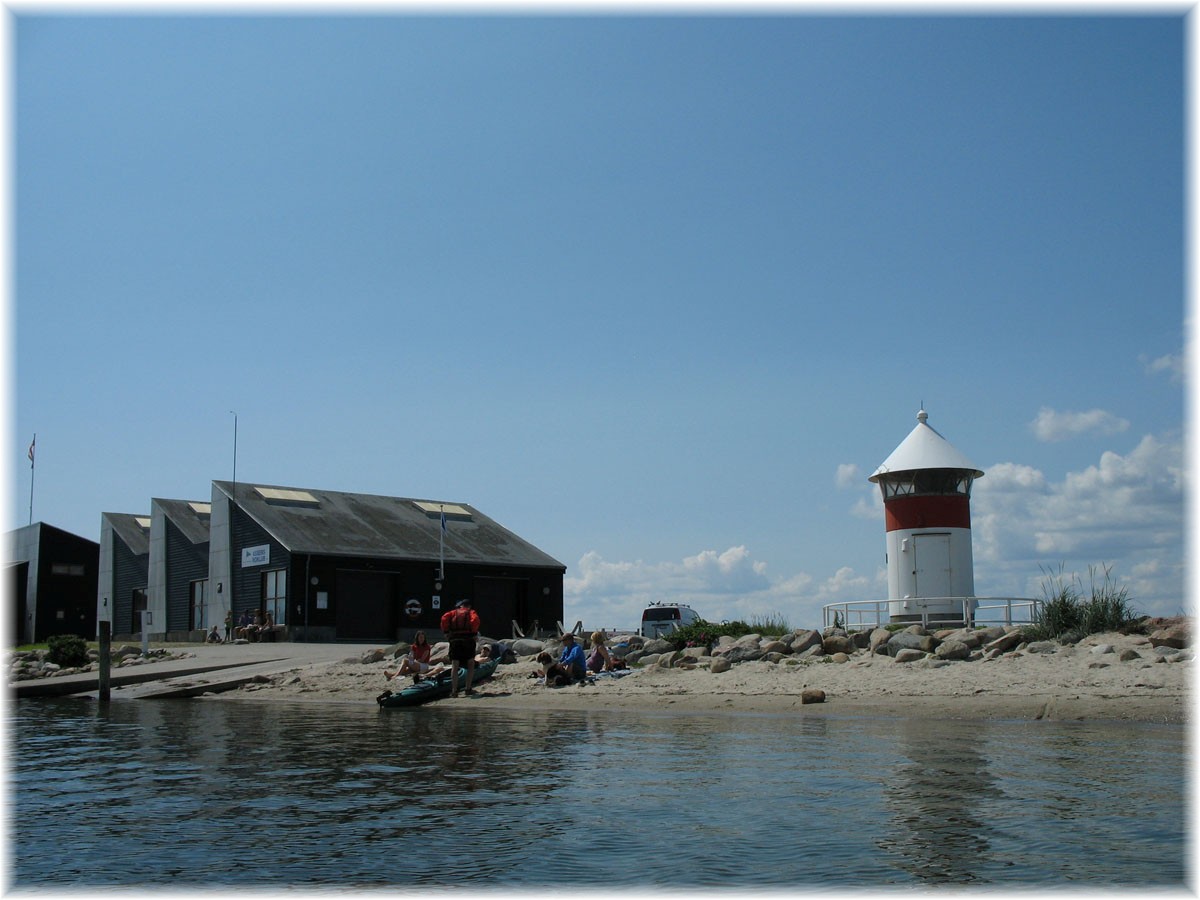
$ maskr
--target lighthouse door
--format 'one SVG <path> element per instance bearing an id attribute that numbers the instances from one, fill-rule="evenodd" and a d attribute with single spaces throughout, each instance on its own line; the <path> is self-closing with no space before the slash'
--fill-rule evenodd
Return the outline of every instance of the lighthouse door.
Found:
<path id="1" fill-rule="evenodd" d="M 950 534 L 921 534 L 914 536 L 914 585 L 916 597 L 929 598 L 948 597 L 952 595 Z"/>

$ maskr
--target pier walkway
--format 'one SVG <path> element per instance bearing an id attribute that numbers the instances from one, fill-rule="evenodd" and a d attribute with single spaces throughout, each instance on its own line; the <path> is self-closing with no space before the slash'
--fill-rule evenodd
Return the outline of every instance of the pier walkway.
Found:
<path id="1" fill-rule="evenodd" d="M 178 698 L 235 689 L 261 675 L 270 675 L 301 668 L 326 665 L 343 660 L 359 658 L 368 650 L 382 645 L 358 643 L 305 643 L 268 642 L 264 643 L 197 644 L 164 645 L 168 651 L 193 654 L 185 658 L 158 660 L 119 667 L 115 665 L 110 669 L 110 699 Z M 98 672 L 76 674 L 20 681 L 9 685 L 10 696 L 19 698 L 83 695 L 98 696 L 99 686 Z"/>

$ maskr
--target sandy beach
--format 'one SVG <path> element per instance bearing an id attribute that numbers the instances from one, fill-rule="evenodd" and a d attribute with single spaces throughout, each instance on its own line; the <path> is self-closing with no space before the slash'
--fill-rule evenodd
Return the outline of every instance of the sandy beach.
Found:
<path id="1" fill-rule="evenodd" d="M 601 677 L 589 684 L 553 688 L 530 676 L 538 667 L 531 656 L 499 668 L 494 678 L 477 686 L 474 695 L 436 701 L 437 705 L 503 709 L 634 710 L 641 712 L 882 716 L 918 716 L 941 719 L 1112 720 L 1181 724 L 1189 720 L 1191 652 L 1182 653 L 1182 661 L 1163 662 L 1146 636 L 1107 633 L 1089 636 L 1076 645 L 1038 653 L 1016 650 L 988 660 L 956 661 L 933 667 L 928 660 L 900 664 L 890 657 L 859 651 L 842 663 L 825 658 L 771 662 L 761 660 L 736 663 L 726 672 L 712 672 L 703 657 L 690 667 L 635 666 L 624 678 Z M 385 689 L 400 690 L 410 682 L 388 682 L 383 671 L 396 669 L 388 648 L 380 648 L 379 661 L 366 661 L 372 654 L 368 647 L 359 658 L 294 668 L 213 698 L 375 704 L 375 697 Z M 811 688 L 825 692 L 824 702 L 803 704 L 801 693 Z M 1138 656 L 1120 659 L 1128 649 Z"/>

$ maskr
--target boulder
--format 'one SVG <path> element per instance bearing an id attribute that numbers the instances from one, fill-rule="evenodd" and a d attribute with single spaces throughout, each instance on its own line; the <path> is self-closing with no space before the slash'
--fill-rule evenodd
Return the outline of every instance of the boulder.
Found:
<path id="1" fill-rule="evenodd" d="M 870 633 L 865 631 L 859 631 L 848 635 L 857 649 L 865 649 L 869 646 L 870 638 Z"/>
<path id="2" fill-rule="evenodd" d="M 791 652 L 789 646 L 781 640 L 771 640 L 762 644 L 761 649 L 766 653 L 785 654 Z"/>
<path id="3" fill-rule="evenodd" d="M 384 649 L 376 648 L 364 652 L 358 661 L 362 664 L 369 664 L 379 662 L 385 659 L 386 655 Z"/>
<path id="4" fill-rule="evenodd" d="M 669 641 L 660 638 L 645 642 L 642 649 L 648 654 L 659 654 L 672 652 L 675 648 L 674 644 Z M 556 645 L 561 649 L 561 644 Z"/>
<path id="5" fill-rule="evenodd" d="M 1128 648 L 1119 654 L 1118 659 L 1123 662 L 1126 662 L 1134 660 L 1140 660 L 1142 657 L 1135 650 Z"/>
<path id="6" fill-rule="evenodd" d="M 762 636 L 756 633 L 752 633 L 741 636 L 733 642 L 733 648 L 758 649 L 762 641 Z"/>
<path id="7" fill-rule="evenodd" d="M 830 661 L 834 663 L 845 663 L 849 661 L 849 656 L 844 652 L 834 652 L 830 657 Z"/>
<path id="8" fill-rule="evenodd" d="M 840 626 L 830 626 L 823 629 L 821 633 L 822 638 L 825 638 L 833 636 L 840 636 L 844 637 L 848 634 L 845 628 Z"/>
<path id="9" fill-rule="evenodd" d="M 714 673 L 722 673 L 728 671 L 732 665 L 729 659 L 723 656 L 716 656 L 711 659 L 710 670 Z"/>
<path id="10" fill-rule="evenodd" d="M 1115 652 L 1114 648 L 1111 644 L 1103 643 L 1094 646 L 1090 648 L 1090 653 L 1097 655 L 1111 654 Z"/>
<path id="11" fill-rule="evenodd" d="M 511 648 L 518 657 L 535 656 L 542 651 L 544 645 L 543 641 L 526 638 L 519 638 L 511 642 Z"/>
<path id="12" fill-rule="evenodd" d="M 888 642 L 892 633 L 888 630 L 884 628 L 876 628 L 870 632 L 868 647 L 872 653 L 885 654 L 887 653 L 885 646 Z"/>
<path id="13" fill-rule="evenodd" d="M 853 641 L 846 635 L 831 634 L 824 637 L 822 641 L 822 649 L 825 654 L 843 653 L 848 654 L 853 652 L 855 648 Z"/>
<path id="14" fill-rule="evenodd" d="M 1026 651 L 1033 654 L 1049 654 L 1056 653 L 1060 646 L 1054 641 L 1034 641 L 1025 646 Z"/>
<path id="15" fill-rule="evenodd" d="M 947 639 L 938 645 L 934 651 L 937 658 L 948 660 L 965 660 L 970 656 L 971 648 L 964 642 L 954 639 Z"/>
<path id="16" fill-rule="evenodd" d="M 1023 638 L 1022 632 L 1018 630 L 1005 633 L 1000 636 L 985 644 L 984 649 L 988 651 L 994 651 L 997 653 L 1005 653 L 1015 648 L 1022 642 Z"/>
<path id="17" fill-rule="evenodd" d="M 941 640 L 946 641 L 955 641 L 963 644 L 970 649 L 974 649 L 983 643 L 979 633 L 972 628 L 961 628 L 950 632 Z"/>
<path id="18" fill-rule="evenodd" d="M 765 653 L 756 646 L 750 648 L 734 646 L 724 655 L 729 662 L 734 663 L 758 660 L 764 657 Z"/>
<path id="19" fill-rule="evenodd" d="M 801 695 L 801 701 L 802 705 L 821 703 L 825 701 L 826 696 L 823 690 L 812 688 L 807 688 L 802 690 Z"/>
<path id="20" fill-rule="evenodd" d="M 917 661 L 925 658 L 926 654 L 920 650 L 915 648 L 901 648 L 894 655 L 894 659 L 896 663 L 908 663 Z"/>
<path id="21" fill-rule="evenodd" d="M 1148 636 L 1152 647 L 1167 647 L 1175 649 L 1185 649 L 1188 645 L 1190 637 L 1188 626 L 1184 621 L 1157 629 Z"/>
<path id="22" fill-rule="evenodd" d="M 800 654 L 814 646 L 820 646 L 822 642 L 822 638 L 820 633 L 814 630 L 796 632 L 790 644 L 790 649 L 793 654 Z"/>
<path id="23" fill-rule="evenodd" d="M 922 631 L 916 632 L 909 629 L 893 634 L 885 646 L 887 654 L 894 657 L 901 649 L 916 649 L 926 653 L 932 653 L 936 646 L 936 640 L 930 635 L 926 634 Z M 921 626 L 913 626 L 919 629 Z"/>

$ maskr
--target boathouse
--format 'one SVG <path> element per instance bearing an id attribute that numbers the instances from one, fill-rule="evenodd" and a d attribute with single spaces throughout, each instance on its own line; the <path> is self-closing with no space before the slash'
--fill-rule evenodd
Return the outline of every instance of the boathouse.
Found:
<path id="1" fill-rule="evenodd" d="M 461 599 L 471 599 L 481 619 L 484 635 L 511 635 L 514 621 L 523 631 L 552 628 L 562 619 L 565 566 L 467 503 L 370 495 L 225 481 L 212 482 L 207 617 L 202 627 L 223 626 L 225 612 L 271 614 L 281 639 L 302 641 L 393 641 L 426 629 L 437 640 L 441 615 Z"/>
<path id="2" fill-rule="evenodd" d="M 148 609 L 148 568 L 151 520 L 149 515 L 117 513 L 102 513 L 99 552 L 99 577 L 94 599 L 96 621 L 110 621 L 113 637 L 128 637 L 142 632 L 142 613 Z"/>
<path id="3" fill-rule="evenodd" d="M 148 607 L 151 612 L 151 635 L 168 640 L 202 640 L 209 612 L 208 582 L 210 501 L 151 499 L 148 570 Z M 220 634 L 224 634 L 222 622 L 211 622 L 217 625 Z"/>
<path id="4" fill-rule="evenodd" d="M 11 605 L 9 619 L 13 640 L 18 643 L 42 642 L 55 635 L 74 634 L 91 641 L 96 631 L 96 598 L 100 546 L 95 542 L 39 521 L 6 534 L 6 574 Z"/>

